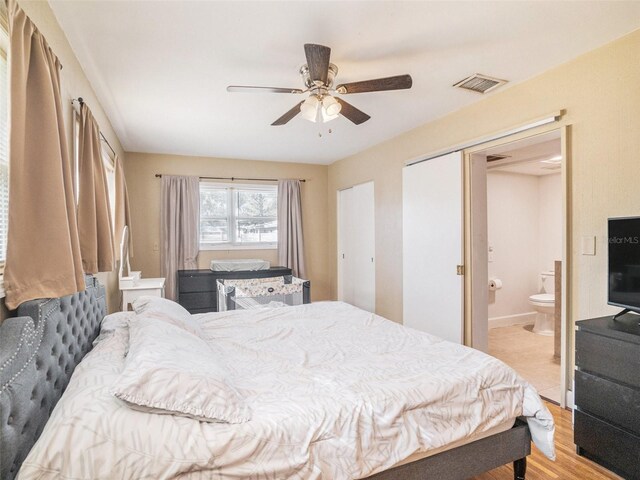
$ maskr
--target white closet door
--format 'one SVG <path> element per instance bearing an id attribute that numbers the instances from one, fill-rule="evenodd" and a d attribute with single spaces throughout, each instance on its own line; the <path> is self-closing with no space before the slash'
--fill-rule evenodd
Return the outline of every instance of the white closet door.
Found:
<path id="1" fill-rule="evenodd" d="M 352 256 L 353 256 L 352 248 L 354 232 L 353 205 L 352 206 L 353 188 L 338 191 L 338 300 L 353 304 L 354 300 L 354 277 Z"/>
<path id="2" fill-rule="evenodd" d="M 460 151 L 403 168 L 403 319 L 404 325 L 431 333 L 445 339 L 459 343 L 463 342 L 463 276 L 457 274 L 457 265 L 463 264 L 463 198 L 462 155 Z"/>
<path id="3" fill-rule="evenodd" d="M 372 181 L 338 192 L 338 299 L 372 312 L 375 312 L 375 230 L 374 185 Z"/>
<path id="4" fill-rule="evenodd" d="M 375 235 L 374 182 L 368 182 L 353 187 L 353 210 L 352 215 L 354 219 L 353 240 L 352 247 L 353 251 L 354 291 L 354 305 L 370 312 L 375 312 Z"/>

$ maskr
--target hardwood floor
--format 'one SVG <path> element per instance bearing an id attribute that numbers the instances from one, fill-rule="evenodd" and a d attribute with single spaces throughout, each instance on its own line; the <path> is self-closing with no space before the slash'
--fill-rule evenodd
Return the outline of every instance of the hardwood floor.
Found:
<path id="1" fill-rule="evenodd" d="M 526 480 L 547 480 L 552 479 L 567 480 L 571 479 L 582 480 L 620 479 L 622 478 L 583 457 L 578 456 L 575 452 L 575 446 L 573 442 L 572 415 L 570 411 L 564 410 L 557 406 L 546 402 L 555 419 L 556 425 L 555 441 L 557 458 L 555 462 L 548 460 L 532 443 L 532 454 L 528 457 Z M 473 477 L 473 480 L 513 480 L 513 467 L 509 465 L 497 468 L 479 476 Z"/>

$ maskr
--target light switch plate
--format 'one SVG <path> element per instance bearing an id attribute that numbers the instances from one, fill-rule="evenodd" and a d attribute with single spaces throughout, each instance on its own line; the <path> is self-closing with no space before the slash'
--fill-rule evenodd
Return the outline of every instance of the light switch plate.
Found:
<path id="1" fill-rule="evenodd" d="M 581 255 L 587 255 L 596 256 L 596 236 L 582 236 L 581 243 Z"/>

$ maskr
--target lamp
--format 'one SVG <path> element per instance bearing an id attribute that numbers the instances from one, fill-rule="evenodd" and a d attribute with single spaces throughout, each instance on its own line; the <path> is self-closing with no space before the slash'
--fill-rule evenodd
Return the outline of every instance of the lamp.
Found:
<path id="1" fill-rule="evenodd" d="M 311 94 L 300 106 L 301 114 L 303 118 L 314 123 L 320 121 L 324 123 L 331 121 L 338 117 L 341 110 L 342 106 L 335 98 L 329 95 L 324 95 L 321 101 L 319 96 L 315 94 Z"/>
<path id="2" fill-rule="evenodd" d="M 333 115 L 328 114 L 326 109 L 322 107 L 321 112 L 321 118 L 323 123 L 325 123 L 333 120 L 339 117 L 339 114 L 337 113 Z"/>
<path id="3" fill-rule="evenodd" d="M 318 109 L 320 105 L 320 102 L 316 95 L 311 95 L 301 104 L 300 109 L 303 118 L 312 122 L 317 122 Z"/>
<path id="4" fill-rule="evenodd" d="M 328 95 L 323 98 L 322 103 L 325 111 L 328 116 L 333 117 L 337 116 L 341 110 L 342 106 L 334 97 Z"/>

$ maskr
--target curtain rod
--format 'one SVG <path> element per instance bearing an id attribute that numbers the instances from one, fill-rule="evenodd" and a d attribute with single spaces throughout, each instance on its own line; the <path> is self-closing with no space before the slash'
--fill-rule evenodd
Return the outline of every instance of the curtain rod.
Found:
<path id="1" fill-rule="evenodd" d="M 234 181 L 238 180 L 247 181 L 258 181 L 273 182 L 277 182 L 279 179 L 259 178 L 255 178 L 233 177 L 218 177 L 202 176 L 197 177 L 202 180 L 202 179 L 211 180 L 229 180 Z M 155 178 L 160 178 L 164 175 L 160 174 L 155 174 Z M 306 179 L 297 179 L 301 182 L 306 182 Z"/>
<path id="2" fill-rule="evenodd" d="M 101 138 L 101 140 L 105 142 L 111 151 L 114 155 L 114 156 L 117 155 L 115 151 L 101 131 L 99 131 L 99 134 Z M 72 105 L 74 102 L 78 102 L 81 107 L 84 103 L 85 103 L 82 97 L 78 97 L 77 99 L 72 99 Z"/>

